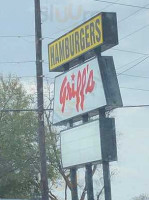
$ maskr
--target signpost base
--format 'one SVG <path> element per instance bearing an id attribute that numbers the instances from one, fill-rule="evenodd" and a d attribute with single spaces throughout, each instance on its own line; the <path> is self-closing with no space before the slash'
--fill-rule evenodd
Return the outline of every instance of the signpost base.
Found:
<path id="1" fill-rule="evenodd" d="M 71 181 L 72 189 L 71 187 L 72 200 L 78 200 L 78 196 L 77 183 L 77 171 L 75 168 L 70 170 Z"/>
<path id="2" fill-rule="evenodd" d="M 111 194 L 111 186 L 110 175 L 109 162 L 103 162 L 103 170 L 104 184 L 105 199 L 106 200 L 111 200 L 112 199 Z"/>
<path id="3" fill-rule="evenodd" d="M 77 181 L 77 169 L 76 168 L 72 168 L 71 170 L 70 168 L 70 172 L 71 184 L 71 192 L 72 200 L 78 200 L 78 196 Z M 68 128 L 73 127 L 73 120 L 69 120 L 68 124 L 67 125 Z"/>
<path id="4" fill-rule="evenodd" d="M 111 190 L 111 184 L 110 175 L 109 162 L 107 161 L 103 161 L 103 174 L 104 184 L 104 188 L 105 200 L 110 200 L 112 199 Z M 105 109 L 103 108 L 104 109 L 100 109 L 99 112 L 99 117 L 102 118 L 106 118 Z"/>
<path id="5" fill-rule="evenodd" d="M 90 200 L 94 200 L 93 186 L 92 171 L 92 165 L 86 165 L 86 175 L 85 179 L 86 179 L 87 193 L 87 199 Z"/>
<path id="6" fill-rule="evenodd" d="M 87 199 L 90 200 L 94 200 L 93 186 L 92 171 L 92 165 L 86 165 L 86 169 L 85 178 L 87 190 Z M 83 123 L 88 122 L 88 114 L 84 114 L 86 115 L 83 115 Z"/>

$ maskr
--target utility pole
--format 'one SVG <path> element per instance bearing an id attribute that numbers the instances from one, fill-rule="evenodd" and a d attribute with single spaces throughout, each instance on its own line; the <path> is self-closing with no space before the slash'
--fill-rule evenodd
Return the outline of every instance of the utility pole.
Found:
<path id="1" fill-rule="evenodd" d="M 40 2 L 40 0 L 34 0 L 35 6 L 35 26 L 36 44 L 36 67 L 37 85 L 37 97 L 38 115 L 38 134 L 40 155 L 41 167 L 41 186 L 42 200 L 49 200 L 48 187 L 47 171 L 46 162 L 46 157 L 45 140 L 44 121 L 44 112 L 43 89 L 43 78 L 42 59 L 42 40 L 41 21 Z"/>

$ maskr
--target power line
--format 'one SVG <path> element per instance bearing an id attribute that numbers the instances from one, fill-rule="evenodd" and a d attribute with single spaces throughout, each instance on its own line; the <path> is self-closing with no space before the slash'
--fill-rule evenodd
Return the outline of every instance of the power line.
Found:
<path id="1" fill-rule="evenodd" d="M 143 104 L 145 105 L 131 105 L 120 107 L 121 108 L 136 108 L 149 107 L 149 105 L 147 104 Z"/>
<path id="2" fill-rule="evenodd" d="M 120 75 L 131 77 L 138 78 L 149 79 L 149 76 L 141 76 L 128 74 L 122 74 Z"/>
<path id="3" fill-rule="evenodd" d="M 0 112 L 38 112 L 38 109 L 0 109 Z M 53 109 L 44 109 L 44 111 L 53 111 Z"/>
<path id="4" fill-rule="evenodd" d="M 112 50 L 116 51 L 120 51 L 128 53 L 131 53 L 135 54 L 142 55 L 146 56 L 149 55 L 149 53 L 144 53 L 130 50 L 126 50 L 114 48 Z"/>
<path id="5" fill-rule="evenodd" d="M 132 90 L 142 91 L 149 92 L 149 89 L 136 88 L 126 87 L 122 87 L 122 86 L 119 88 Z"/>
<path id="6" fill-rule="evenodd" d="M 103 11 L 108 8 L 114 5 L 112 3 L 108 5 L 101 9 L 100 11 Z M 115 2 L 115 3 L 121 0 L 117 0 L 113 2 Z"/>
<path id="7" fill-rule="evenodd" d="M 34 60 L 28 60 L 24 61 L 0 61 L 0 64 L 15 64 L 30 63 L 36 63 L 36 61 Z M 149 55 L 148 53 L 144 53 L 130 50 L 126 50 L 113 48 L 112 50 L 116 51 L 120 51 L 128 53 L 132 53 L 140 55 L 144 55 L 145 56 Z M 46 61 L 43 60 L 38 62 L 43 62 L 43 63 L 48 65 L 50 64 Z"/>
<path id="8" fill-rule="evenodd" d="M 102 0 L 94 0 L 97 1 L 105 3 L 109 3 L 115 5 L 113 4 L 117 5 L 129 7 L 138 8 L 145 9 L 149 10 L 149 8 L 145 6 L 141 6 L 130 4 L 119 3 L 110 1 Z"/>
<path id="9" fill-rule="evenodd" d="M 140 8 L 140 9 L 132 13 L 126 17 L 122 19 L 119 21 L 118 20 L 118 24 L 119 24 L 129 18 L 133 16 L 142 10 L 144 8 Z M 145 6 L 146 8 L 149 4 L 146 4 Z"/>
<path id="10" fill-rule="evenodd" d="M 29 63 L 36 63 L 36 61 L 1 61 L 0 64 L 16 64 Z"/>
<path id="11" fill-rule="evenodd" d="M 107 8 L 108 7 L 113 6 L 111 5 L 116 4 L 120 5 L 118 4 L 122 5 L 131 6 L 135 7 L 133 6 L 140 8 L 140 9 L 135 12 L 136 13 L 131 14 L 131 16 L 140 11 L 141 10 L 147 8 L 145 9 L 149 9 L 149 8 L 146 7 L 148 4 L 147 5 L 142 7 L 140 6 L 126 4 L 116 3 L 120 0 L 118 0 L 114 2 L 106 1 L 98 0 L 102 2 L 110 3 L 111 4 L 105 7 L 106 8 L 101 9 L 101 11 Z M 35 37 L 35 35 L 0 35 L 0 38 L 20 38 L 31 37 Z M 50 35 L 53 35 L 60 32 L 68 29 L 69 27 L 70 29 L 70 26 L 65 29 L 63 29 L 52 34 Z M 45 36 L 41 39 L 55 39 L 55 38 L 47 36 Z M 137 30 L 133 33 L 130 34 L 134 34 L 134 33 L 139 31 L 148 26 L 149 26 L 149 25 L 142 27 L 141 29 Z M 95 15 L 96 14 L 98 13 L 94 13 L 91 17 Z M 71 26 L 71 27 L 75 25 L 76 25 L 76 23 L 72 25 Z M 81 20 L 78 22 L 80 22 L 85 20 Z M 125 39 L 123 38 L 119 40 Z M 130 16 L 126 17 L 129 18 Z M 128 35 L 129 36 L 124 36 L 126 37 L 130 36 Z"/>
<path id="12" fill-rule="evenodd" d="M 36 63 L 36 61 L 34 60 L 28 60 L 24 61 L 0 61 L 0 64 L 20 64 L 25 63 L 23 64 L 28 63 Z M 41 63 L 49 64 L 49 63 L 43 60 L 39 60 L 38 62 L 43 62 Z"/>
<path id="13" fill-rule="evenodd" d="M 127 69 L 117 74 L 118 76 L 122 74 L 127 71 L 128 71 L 133 68 L 135 67 L 144 61 L 149 58 L 149 56 L 148 56 L 144 58 L 140 61 L 134 65 Z"/>
<path id="14" fill-rule="evenodd" d="M 0 35 L 0 38 L 24 38 L 35 37 L 35 35 Z M 54 38 L 50 38 L 52 37 L 44 36 L 46 37 L 42 37 L 42 39 L 56 39 Z"/>
<path id="15" fill-rule="evenodd" d="M 11 112 L 38 112 L 38 109 L 0 109 L 0 112 L 8 113 Z M 149 105 L 147 104 L 143 104 L 145 105 L 131 105 L 120 107 L 120 109 L 123 108 L 137 108 L 135 107 L 139 108 L 144 107 L 149 107 Z M 53 109 L 44 109 L 44 111 L 53 111 Z"/>
<path id="16" fill-rule="evenodd" d="M 136 61 L 141 60 L 139 59 L 144 58 L 144 56 L 142 56 L 129 62 L 121 66 L 116 68 L 116 70 L 119 70 L 125 67 L 130 64 L 135 62 Z"/>
<path id="17" fill-rule="evenodd" d="M 24 61 L 0 61 L 0 64 L 22 64 L 25 63 L 23 64 L 28 63 L 36 63 L 36 61 L 34 60 L 28 60 Z M 127 50 L 117 49 L 113 48 L 115 49 L 111 49 L 115 51 L 120 51 L 128 53 L 132 53 L 140 55 L 138 54 L 143 55 L 145 55 L 143 56 L 149 55 L 149 54 L 145 53 L 143 53 L 135 51 Z M 48 65 L 50 64 L 46 61 L 42 60 L 43 63 Z M 137 58 L 136 60 L 138 60 Z"/>
<path id="18" fill-rule="evenodd" d="M 127 38 L 132 35 L 148 27 L 149 27 L 149 24 L 146 25 L 140 28 L 129 34 L 125 36 L 118 41 L 120 41 Z"/>
<path id="19" fill-rule="evenodd" d="M 20 38 L 31 37 L 35 37 L 35 35 L 0 35 L 0 38 Z"/>
<path id="20" fill-rule="evenodd" d="M 49 37 L 47 37 L 43 37 L 46 39 L 47 38 L 54 39 L 56 38 L 52 38 L 50 37 L 51 36 L 66 30 L 69 29 L 71 28 L 69 27 L 73 27 L 73 28 L 79 25 L 80 22 L 84 22 L 84 20 L 82 20 L 78 21 L 78 22 L 73 24 L 68 27 L 67 27 L 64 29 L 62 29 L 54 33 L 50 34 L 50 35 Z M 111 5 L 108 5 L 106 6 L 102 9 L 101 9 L 93 14 L 94 15 L 89 16 L 91 17 L 95 16 L 97 14 L 102 11 L 111 6 L 113 6 L 113 2 L 112 1 Z M 121 0 L 116 0 L 115 3 L 119 1 Z"/>
<path id="21" fill-rule="evenodd" d="M 46 36 L 41 39 L 54 39 L 56 38 L 52 38 L 50 37 Z"/>
<path id="22" fill-rule="evenodd" d="M 0 78 L 4 78 L 9 79 L 9 78 L 11 79 L 15 79 L 19 78 L 17 79 L 26 78 L 37 78 L 37 76 L 18 76 L 14 77 L 16 76 L 10 77 L 12 76 L 8 77 L 10 76 L 6 76 L 0 75 Z M 44 78 L 53 79 L 55 79 L 44 75 L 42 77 Z M 42 76 L 38 76 L 40 77 Z"/>
<path id="23" fill-rule="evenodd" d="M 119 109 L 132 108 L 144 108 L 149 107 L 149 104 L 143 104 L 141 105 L 128 105 L 120 107 L 114 108 L 112 108 L 108 111 L 116 110 L 114 109 Z"/>

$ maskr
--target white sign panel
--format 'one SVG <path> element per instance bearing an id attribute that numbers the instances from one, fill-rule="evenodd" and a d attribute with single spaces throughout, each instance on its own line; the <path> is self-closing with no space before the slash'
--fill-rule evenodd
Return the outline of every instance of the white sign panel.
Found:
<path id="1" fill-rule="evenodd" d="M 53 123 L 55 124 L 90 111 L 94 110 L 98 108 L 106 105 L 106 100 L 105 96 L 100 72 L 97 58 L 95 58 L 81 65 L 74 68 L 66 73 L 64 73 L 61 75 L 56 77 L 55 82 L 55 89 L 54 106 L 54 110 Z"/>
<path id="2" fill-rule="evenodd" d="M 78 165 L 83 166 L 84 166 L 84 164 L 92 162 L 96 162 L 102 160 L 101 151 L 100 135 L 99 124 L 99 120 L 97 120 L 92 122 L 61 132 L 61 152 L 63 168 L 67 168 Z"/>

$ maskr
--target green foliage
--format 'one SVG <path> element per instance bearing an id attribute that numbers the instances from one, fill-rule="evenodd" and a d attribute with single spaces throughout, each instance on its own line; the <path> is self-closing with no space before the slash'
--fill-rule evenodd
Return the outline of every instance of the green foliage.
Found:
<path id="1" fill-rule="evenodd" d="M 38 146 L 37 123 L 37 114 L 33 112 L 0 112 L 0 198 L 34 198 L 40 196 L 40 182 L 39 178 L 40 168 L 40 163 Z M 7 80 L 2 79 L 4 78 L 0 78 L 0 109 L 29 109 L 33 104 L 33 100 L 31 96 L 24 90 L 21 84 L 17 79 L 12 79 L 11 77 Z M 57 177 L 57 173 L 54 169 L 54 167 L 48 167 L 48 174 L 49 178 L 53 180 Z M 52 151 L 48 150 L 48 156 L 53 157 Z M 47 145 L 48 149 L 51 146 L 48 140 L 47 139 Z M 50 136 L 49 132 L 47 132 L 47 138 Z"/>

